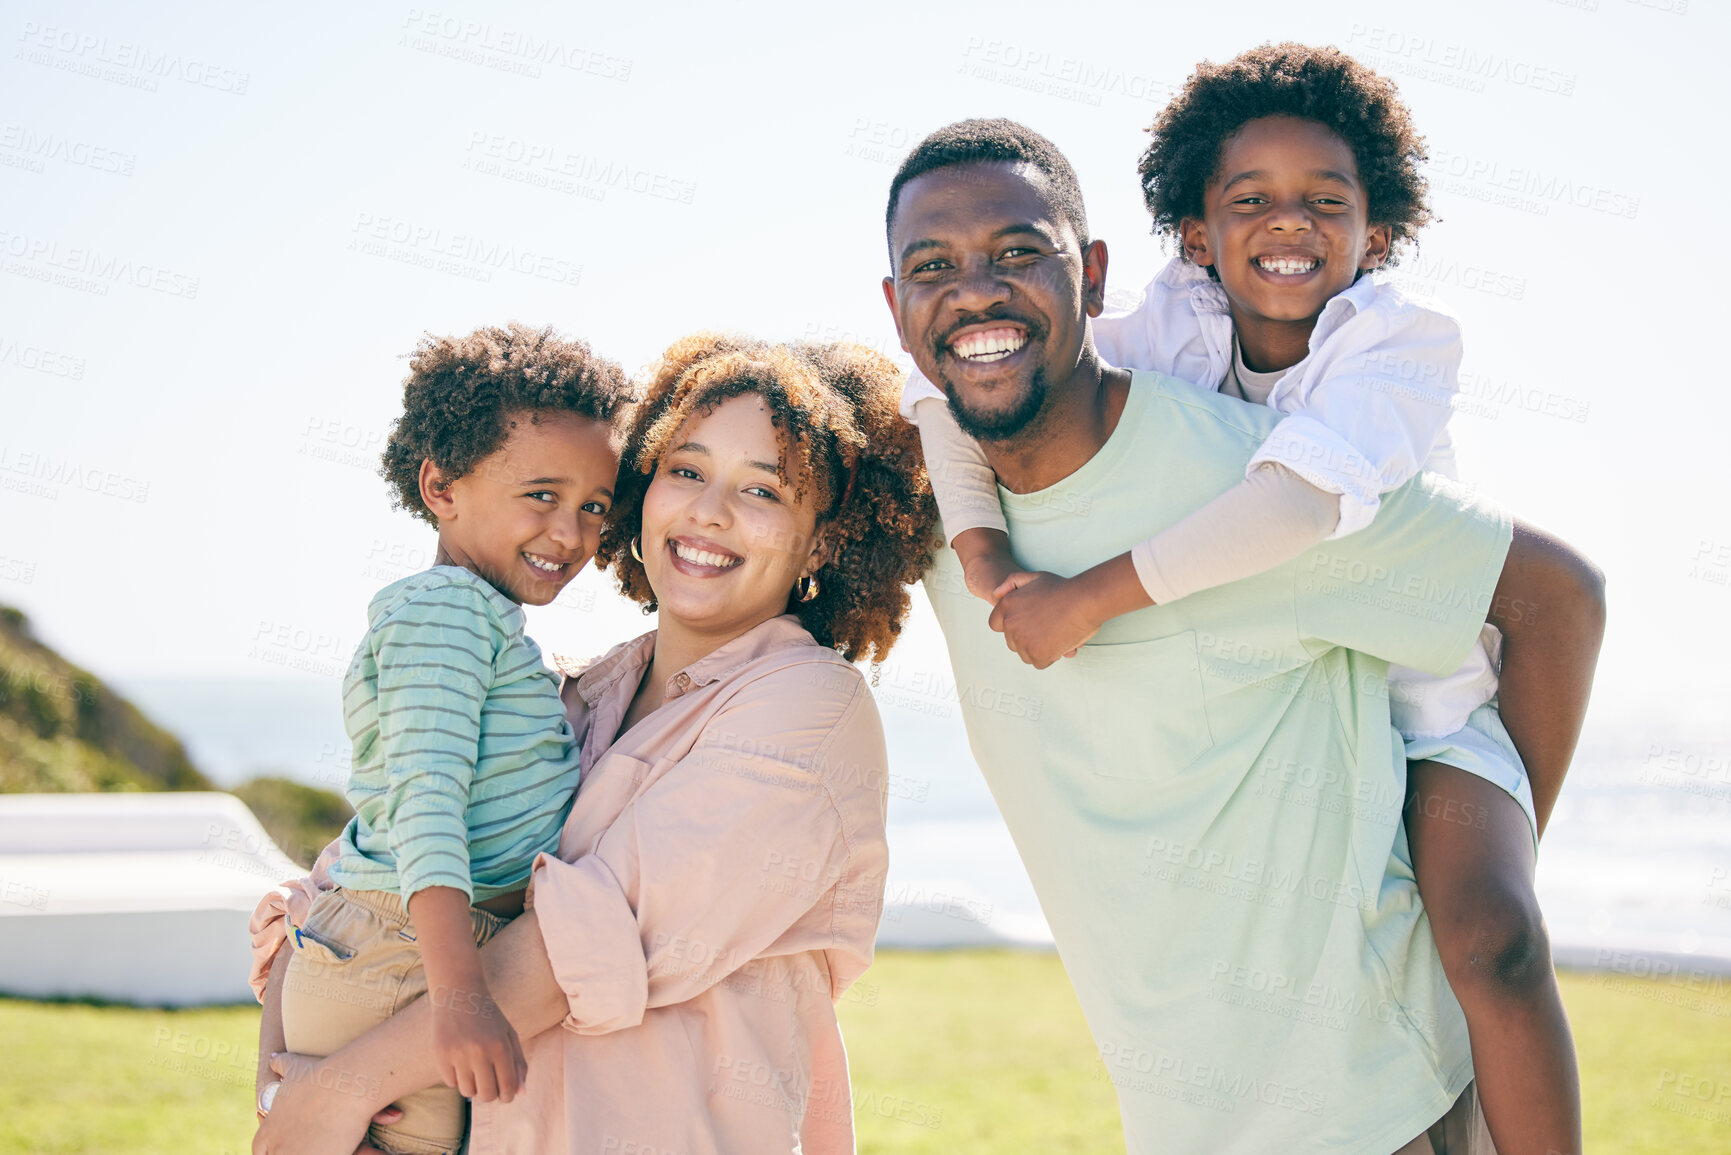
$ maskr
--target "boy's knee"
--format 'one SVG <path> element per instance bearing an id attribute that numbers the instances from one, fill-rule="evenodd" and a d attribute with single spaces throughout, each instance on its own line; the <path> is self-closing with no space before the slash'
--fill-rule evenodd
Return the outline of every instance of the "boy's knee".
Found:
<path id="1" fill-rule="evenodd" d="M 1548 936 L 1535 897 L 1530 889 L 1493 885 L 1474 892 L 1463 910 L 1451 919 L 1447 933 L 1438 933 L 1450 982 L 1458 989 L 1494 997 L 1526 994 L 1550 980 L 1552 973 Z"/>

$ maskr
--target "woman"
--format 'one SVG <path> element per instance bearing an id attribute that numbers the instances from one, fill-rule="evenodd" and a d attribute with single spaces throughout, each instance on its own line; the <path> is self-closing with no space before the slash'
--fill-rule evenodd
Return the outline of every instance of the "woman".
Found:
<path id="1" fill-rule="evenodd" d="M 612 513 L 596 561 L 613 567 L 625 592 L 656 614 L 658 628 L 568 677 L 561 692 L 583 748 L 583 778 L 556 857 L 536 860 L 527 910 L 481 951 L 488 988 L 526 1046 L 528 1073 L 522 1086 L 478 1089 L 469 1138 L 474 1155 L 523 1151 L 824 1152 L 853 1150 L 850 1088 L 833 1003 L 869 965 L 883 895 L 886 760 L 881 723 L 853 659 L 882 657 L 892 646 L 932 547 L 935 513 L 913 431 L 894 415 L 900 374 L 888 360 L 856 346 L 782 347 L 703 334 L 669 349 L 633 422 Z M 424 998 L 329 1058 L 277 1064 L 288 1072 L 254 1143 L 255 1152 L 352 1152 L 378 1109 L 436 1081 Z M 284 893 L 260 906 L 259 962 L 267 964 L 281 941 Z"/>

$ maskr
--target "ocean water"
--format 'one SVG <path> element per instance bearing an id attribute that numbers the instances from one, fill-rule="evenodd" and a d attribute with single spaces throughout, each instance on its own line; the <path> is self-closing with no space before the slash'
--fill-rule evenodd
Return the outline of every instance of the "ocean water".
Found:
<path id="1" fill-rule="evenodd" d="M 1591 720 L 1538 857 L 1538 891 L 1559 959 L 1575 964 L 1640 969 L 1643 959 L 1682 957 L 1715 972 L 1731 967 L 1731 720 L 1612 724 Z M 1030 883 L 968 748 L 956 704 L 941 686 L 911 686 L 887 677 L 877 692 L 891 752 L 889 827 L 891 863 L 881 941 L 885 945 L 946 946 L 997 942 L 1049 947 L 1051 937 Z M 340 791 L 348 770 L 348 745 L 340 723 L 336 680 L 132 681 L 119 686 L 152 717 L 181 736 L 196 764 L 224 786 L 267 772 Z"/>

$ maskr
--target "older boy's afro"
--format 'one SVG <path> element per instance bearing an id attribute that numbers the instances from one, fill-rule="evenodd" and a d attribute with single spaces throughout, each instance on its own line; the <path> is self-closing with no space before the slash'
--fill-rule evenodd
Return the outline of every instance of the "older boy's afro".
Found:
<path id="1" fill-rule="evenodd" d="M 1262 45 L 1220 65 L 1204 61 L 1148 130 L 1152 139 L 1137 165 L 1155 234 L 1178 237 L 1182 219 L 1203 217 L 1205 186 L 1216 176 L 1224 143 L 1248 121 L 1282 115 L 1320 122 L 1341 136 L 1352 149 L 1367 196 L 1370 224 L 1387 226 L 1391 232 L 1390 265 L 1396 261 L 1399 248 L 1432 219 L 1422 167 L 1429 157 L 1394 84 L 1339 49 L 1288 43 Z"/>

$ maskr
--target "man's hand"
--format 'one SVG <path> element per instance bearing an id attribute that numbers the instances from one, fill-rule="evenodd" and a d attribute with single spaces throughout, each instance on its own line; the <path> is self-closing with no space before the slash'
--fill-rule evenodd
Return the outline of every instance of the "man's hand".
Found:
<path id="1" fill-rule="evenodd" d="M 1044 669 L 1061 657 L 1073 655 L 1079 647 L 1093 637 L 1105 620 L 1094 615 L 1091 598 L 1079 596 L 1076 579 L 1068 579 L 1046 572 L 1018 572 L 1009 576 L 994 592 L 995 607 L 989 619 L 990 628 L 1005 634 L 1007 646 L 1035 669 Z"/>
<path id="2" fill-rule="evenodd" d="M 435 1052 L 442 1080 L 470 1099 L 486 1102 L 500 1099 L 510 1103 L 527 1077 L 526 1061 L 518 1037 L 476 974 L 476 990 L 429 989 Z"/>

